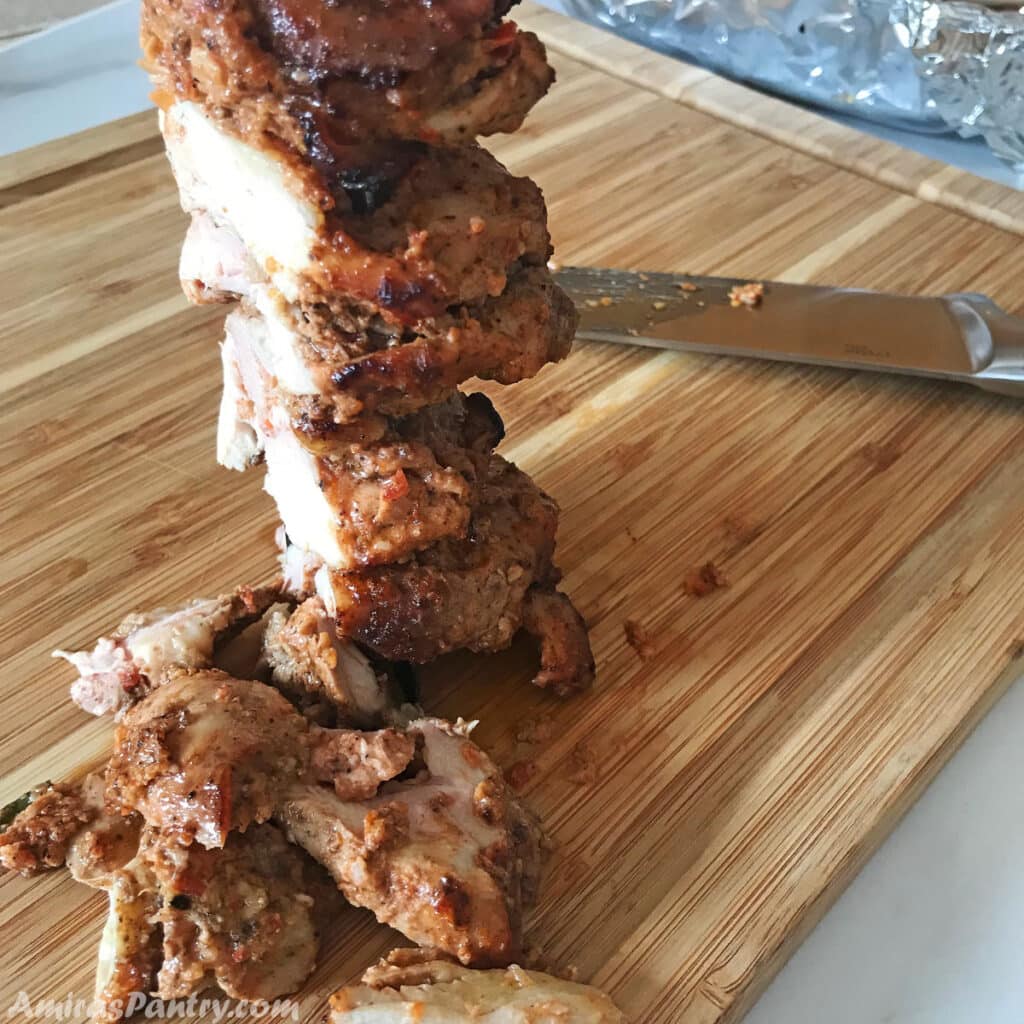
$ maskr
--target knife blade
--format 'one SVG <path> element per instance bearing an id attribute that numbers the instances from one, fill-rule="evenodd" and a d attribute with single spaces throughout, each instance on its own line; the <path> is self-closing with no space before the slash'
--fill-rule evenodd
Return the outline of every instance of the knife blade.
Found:
<path id="1" fill-rule="evenodd" d="M 583 267 L 564 267 L 555 273 L 556 280 L 570 295 L 580 311 L 579 339 L 914 375 L 967 383 L 992 391 L 1024 398 L 1024 320 L 1007 313 L 982 294 L 962 293 L 931 297 L 904 296 L 863 290 L 651 272 L 647 273 Z"/>

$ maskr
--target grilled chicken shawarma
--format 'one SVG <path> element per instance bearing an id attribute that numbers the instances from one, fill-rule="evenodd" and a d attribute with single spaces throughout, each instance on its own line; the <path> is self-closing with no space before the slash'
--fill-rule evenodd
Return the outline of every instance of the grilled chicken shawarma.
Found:
<path id="1" fill-rule="evenodd" d="M 174 672 L 157 690 L 126 713 L 115 733 L 114 750 L 106 771 L 108 805 L 139 812 L 148 824 L 186 845 L 194 841 L 208 848 L 224 846 L 229 833 L 270 819 L 280 792 L 307 773 L 309 758 L 306 721 L 277 690 L 258 682 L 237 680 L 216 669 Z"/>
<path id="2" fill-rule="evenodd" d="M 231 836 L 223 849 L 209 850 L 197 845 L 183 846 L 152 828 L 143 828 L 133 857 L 105 878 L 88 883 L 107 891 L 110 904 L 99 952 L 96 991 L 100 1022 L 119 1021 L 133 994 L 152 992 L 163 999 L 182 998 L 201 991 L 212 981 L 231 997 L 250 1001 L 275 998 L 296 991 L 314 968 L 319 945 L 313 898 L 323 899 L 325 888 L 306 858 L 272 825 L 264 824 Z"/>
<path id="3" fill-rule="evenodd" d="M 344 183 L 350 145 L 375 138 L 470 139 L 477 135 L 516 130 L 529 109 L 547 91 L 554 77 L 537 37 L 500 20 L 511 4 L 489 0 L 400 0 L 383 5 L 373 0 L 343 0 L 339 3 L 316 0 L 225 0 L 215 5 L 197 0 L 144 0 L 142 14 L 142 43 L 146 67 L 165 96 L 192 99 L 223 118 L 232 132 L 262 144 L 264 140 L 315 167 L 330 183 Z"/>
<path id="4" fill-rule="evenodd" d="M 486 479 L 478 484 L 479 499 L 464 539 L 442 541 L 417 553 L 406 562 L 344 573 L 322 567 L 312 572 L 313 585 L 337 623 L 340 635 L 360 642 L 383 658 L 423 663 L 459 648 L 490 652 L 506 648 L 521 627 L 539 638 L 543 662 L 534 682 L 564 695 L 589 687 L 593 679 L 594 664 L 583 621 L 568 599 L 554 589 L 560 575 L 552 562 L 557 516 L 557 505 L 522 472 L 496 455 L 491 457 Z M 287 573 L 295 582 L 308 582 L 309 571 Z M 285 562 L 295 564 L 297 555 L 286 552 Z"/>
<path id="5" fill-rule="evenodd" d="M 404 1024 L 412 1019 L 424 1024 L 464 1024 L 470 1020 L 482 1024 L 625 1024 L 625 1018 L 605 994 L 591 987 L 513 966 L 503 970 L 475 970 L 432 957 L 430 952 L 402 949 L 393 951 L 386 960 L 367 971 L 359 985 L 345 987 L 332 995 L 330 1024 Z"/>
<path id="6" fill-rule="evenodd" d="M 561 575 L 552 561 L 558 508 L 524 473 L 494 453 L 504 428 L 488 398 L 457 391 L 473 376 L 514 384 L 568 354 L 577 314 L 545 266 L 551 250 L 543 196 L 533 181 L 513 175 L 477 143 L 477 135 L 515 129 L 554 78 L 539 40 L 503 20 L 514 0 L 142 0 L 142 43 L 182 207 L 192 216 L 179 270 L 192 303 L 238 302 L 226 324 L 217 458 L 230 468 L 266 465 L 265 485 L 282 515 L 285 582 L 129 618 L 88 652 L 56 652 L 79 670 L 71 695 L 84 710 L 119 718 L 106 769 L 73 784 L 44 785 L 0 813 L 0 868 L 29 874 L 66 864 L 76 879 L 109 893 L 97 975 L 98 1024 L 118 1022 L 140 992 L 181 999 L 213 983 L 240 1000 L 269 1000 L 296 990 L 313 969 L 317 952 L 315 909 L 343 896 L 432 951 L 415 961 L 397 956 L 333 999 L 334 1021 L 467 1020 L 611 1024 L 622 1019 L 599 994 L 510 966 L 522 953 L 521 913 L 535 896 L 543 845 L 542 832 L 461 720 L 452 725 L 401 702 L 405 661 L 425 662 L 456 649 L 499 651 L 523 628 L 541 642 L 537 683 L 565 695 L 590 684 L 594 668 L 582 618 L 556 586 Z"/>
<path id="7" fill-rule="evenodd" d="M 343 193 L 333 209 L 325 213 L 321 203 L 298 188 L 287 164 L 273 151 L 255 147 L 228 134 L 222 123 L 191 102 L 171 105 L 161 117 L 164 138 L 185 212 L 208 215 L 239 238 L 249 257 L 283 296 L 304 311 L 323 302 L 347 325 L 377 312 L 385 321 L 412 327 L 421 319 L 442 314 L 449 308 L 500 296 L 514 271 L 530 266 L 542 268 L 551 252 L 542 193 L 529 179 L 513 176 L 485 150 L 473 145 L 450 148 L 401 146 L 386 167 L 376 167 L 377 191 L 353 204 Z"/>
<path id="8" fill-rule="evenodd" d="M 374 797 L 359 801 L 342 799 L 325 788 L 297 790 L 282 803 L 277 818 L 292 838 L 328 869 L 349 902 L 372 910 L 379 919 L 422 945 L 440 949 L 468 964 L 508 964 L 521 949 L 520 922 L 522 907 L 534 899 L 541 855 L 541 838 L 538 826 L 518 802 L 489 758 L 469 740 L 466 728 L 433 719 L 413 721 L 406 732 L 417 740 L 419 767 L 415 775 L 383 783 Z"/>
<path id="9" fill-rule="evenodd" d="M 100 638 L 92 650 L 78 652 L 56 651 L 55 655 L 69 661 L 79 671 L 79 678 L 72 684 L 71 695 L 74 702 L 85 711 L 98 715 L 122 712 L 157 686 L 164 671 L 171 668 L 202 668 L 212 664 L 216 647 L 259 619 L 281 596 L 275 587 L 240 587 L 232 594 L 210 599 L 195 599 L 175 608 L 160 608 L 151 612 L 130 614 L 109 636 Z"/>

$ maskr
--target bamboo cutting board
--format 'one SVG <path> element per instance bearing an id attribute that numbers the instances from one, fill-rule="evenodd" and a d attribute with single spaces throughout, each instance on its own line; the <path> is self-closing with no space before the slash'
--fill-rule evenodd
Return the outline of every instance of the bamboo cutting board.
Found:
<path id="1" fill-rule="evenodd" d="M 637 1023 L 690 1024 L 735 1021 L 986 709 L 1024 668 L 1024 412 L 1015 402 L 925 382 L 581 344 L 568 361 L 513 389 L 488 388 L 508 422 L 504 450 L 562 502 L 560 556 L 569 589 L 591 624 L 600 677 L 595 692 L 563 704 L 531 687 L 528 645 L 494 658 L 450 657 L 424 674 L 428 710 L 482 720 L 477 737 L 517 774 L 557 844 L 528 934 L 550 961 L 608 989 Z M 68 702 L 69 669 L 49 660 L 51 648 L 85 646 L 129 611 L 218 591 L 272 574 L 274 514 L 257 472 L 233 475 L 214 464 L 220 310 L 189 309 L 177 289 L 175 266 L 184 225 L 150 114 L 0 162 L 0 348 L 2 352 L 3 684 L 0 688 L 0 800 L 102 757 L 111 730 Z M 531 11 L 551 45 L 561 84 L 518 135 L 493 145 L 515 171 L 534 175 L 545 187 L 562 260 L 916 291 L 984 290 L 1009 309 L 1024 310 L 1023 205 L 1010 193 L 952 178 L 924 193 L 908 177 L 840 167 L 843 141 L 830 135 L 831 157 L 748 129 L 662 88 L 674 64 L 604 37 L 585 47 L 586 30 Z M 35 880 L 0 878 L 0 1010 L 24 989 L 32 999 L 88 996 L 105 899 L 57 873 Z M 389 948 L 396 936 L 353 908 L 327 934 L 321 965 L 300 997 L 303 1020 L 319 1021 L 327 994 Z M 710 560 L 727 585 L 698 597 L 687 578 Z M 515 739 L 527 720 L 549 719 L 553 735 L 532 745 Z"/>

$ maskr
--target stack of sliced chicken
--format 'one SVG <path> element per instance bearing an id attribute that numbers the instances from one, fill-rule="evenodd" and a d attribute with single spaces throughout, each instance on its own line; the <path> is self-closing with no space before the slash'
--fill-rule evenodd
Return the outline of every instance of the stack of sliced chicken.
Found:
<path id="1" fill-rule="evenodd" d="M 480 135 L 515 129 L 554 79 L 538 39 L 502 19 L 509 5 L 501 0 L 219 0 L 143 0 L 143 49 L 155 83 L 168 155 L 191 223 L 180 260 L 183 287 L 194 303 L 238 301 L 226 322 L 218 454 L 223 465 L 240 471 L 262 461 L 283 525 L 286 577 L 294 594 L 319 597 L 341 633 L 385 658 L 425 662 L 453 649 L 499 651 L 521 627 L 540 638 L 543 662 L 536 681 L 565 694 L 589 685 L 594 672 L 584 625 L 569 600 L 555 589 L 559 574 L 552 561 L 558 508 L 525 474 L 493 452 L 503 426 L 486 396 L 456 390 L 473 376 L 514 384 L 568 354 L 576 313 L 545 267 L 551 250 L 543 198 L 533 181 L 513 176 L 474 140 Z"/>
<path id="2" fill-rule="evenodd" d="M 576 314 L 545 268 L 550 249 L 543 198 L 531 180 L 514 177 L 475 142 L 476 136 L 515 129 L 554 79 L 539 40 L 503 19 L 510 3 L 493 0 L 142 0 L 142 39 L 170 161 L 191 222 L 181 256 L 182 285 L 192 302 L 236 302 L 226 321 L 218 458 L 233 470 L 265 463 L 265 485 L 280 513 L 283 582 L 129 617 L 87 652 L 57 652 L 79 671 L 71 695 L 80 708 L 118 719 L 108 764 L 78 781 L 43 785 L 4 810 L 0 825 L 0 868 L 29 874 L 66 864 L 76 878 L 109 894 L 110 910 L 99 953 L 96 1021 L 117 1022 L 140 994 L 179 999 L 213 985 L 242 1000 L 272 999 L 298 990 L 315 966 L 319 920 L 343 895 L 423 948 L 397 952 L 331 1000 L 334 1021 L 479 1020 L 615 1024 L 622 1016 L 595 990 L 511 966 L 523 958 L 522 914 L 535 895 L 544 844 L 541 830 L 463 723 L 426 717 L 404 686 L 403 662 L 424 663 L 455 649 L 498 651 L 522 628 L 541 641 L 539 684 L 565 695 L 590 685 L 594 666 L 583 621 L 557 585 L 553 554 L 558 507 L 529 477 L 494 452 L 504 427 L 487 397 L 457 390 L 473 376 L 514 384 L 567 355 Z"/>

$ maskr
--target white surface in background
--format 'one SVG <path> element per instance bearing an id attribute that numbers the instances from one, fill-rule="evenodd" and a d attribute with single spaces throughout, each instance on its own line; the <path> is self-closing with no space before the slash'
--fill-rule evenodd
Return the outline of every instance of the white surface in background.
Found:
<path id="1" fill-rule="evenodd" d="M 1018 682 L 987 716 L 788 963 L 746 1018 L 743 1024 L 1022 1024 L 1024 1020 L 1024 680 Z"/>
<path id="2" fill-rule="evenodd" d="M 148 96 L 150 89 L 146 76 L 138 66 L 138 0 L 118 0 L 112 4 L 68 20 L 35 35 L 21 39 L 0 50 L 0 156 L 144 110 L 151 105 Z"/>
<path id="3" fill-rule="evenodd" d="M 990 714 L 803 945 L 748 1016 L 745 1024 L 1024 1024 L 1024 680 Z M 0 153 L 7 153 L 145 109 L 149 87 L 137 64 L 136 0 L 121 0 L 0 50 Z M 861 122 L 846 122 L 995 180 L 1013 184 L 1010 174 L 980 144 L 876 129 Z"/>
<path id="4" fill-rule="evenodd" d="M 149 87 L 145 77 L 138 65 L 137 30 L 138 0 L 118 0 L 0 49 L 0 156 L 148 108 Z M 837 115 L 826 115 L 851 127 L 888 140 L 1011 187 L 1021 188 L 1024 182 L 991 154 L 981 141 L 904 132 Z M 561 0 L 539 0 L 548 7 L 565 12 Z"/>

